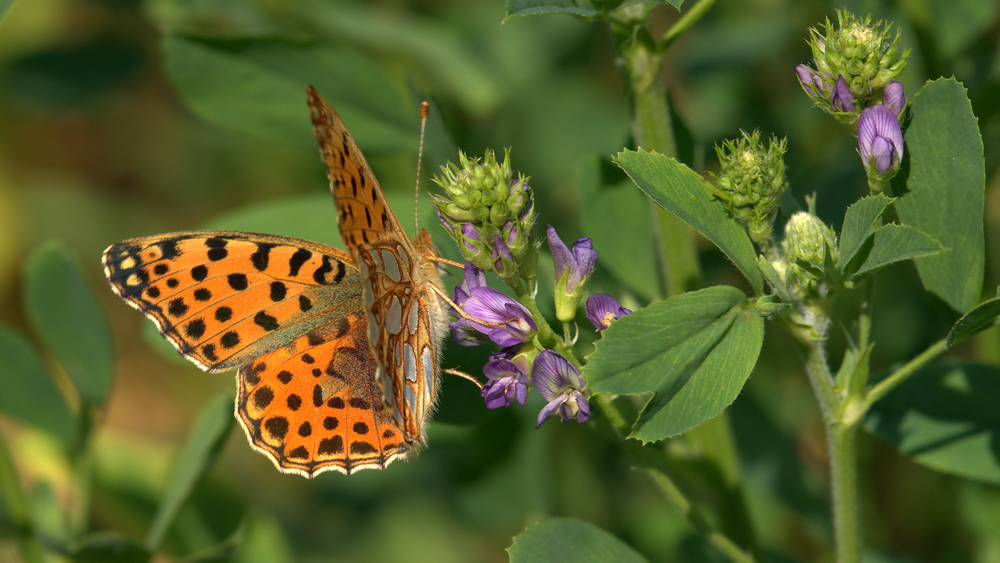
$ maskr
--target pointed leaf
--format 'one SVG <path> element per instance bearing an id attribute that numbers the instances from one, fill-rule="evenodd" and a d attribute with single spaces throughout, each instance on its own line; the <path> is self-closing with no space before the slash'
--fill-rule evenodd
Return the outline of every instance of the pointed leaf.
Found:
<path id="1" fill-rule="evenodd" d="M 222 393 L 205 406 L 187 440 L 163 498 L 152 523 L 145 542 L 146 548 L 155 552 L 162 542 L 175 518 L 197 482 L 211 467 L 223 445 L 233 424 L 233 398 L 227 393 Z"/>
<path id="2" fill-rule="evenodd" d="M 879 228 L 874 234 L 871 246 L 854 276 L 858 277 L 892 263 L 903 260 L 936 254 L 943 250 L 939 243 L 927 235 L 913 228 L 904 225 L 890 224 Z"/>
<path id="3" fill-rule="evenodd" d="M 893 193 L 900 197 L 894 205 L 901 222 L 929 235 L 948 250 L 938 255 L 917 259 L 916 264 L 923 286 L 960 313 L 968 312 L 977 304 L 981 292 L 984 272 L 984 236 L 983 227 L 985 172 L 983 145 L 975 116 L 964 87 L 952 77 L 928 82 L 909 104 L 912 119 L 904 134 L 906 152 L 902 170 L 892 182 Z"/>
<path id="4" fill-rule="evenodd" d="M 50 373 L 31 345 L 17 331 L 0 326 L 0 373 L 0 412 L 37 427 L 54 435 L 65 444 L 69 444 L 75 436 L 75 419 L 65 398 L 56 385 Z"/>
<path id="5" fill-rule="evenodd" d="M 865 197 L 848 207 L 845 214 L 840 237 L 839 253 L 840 265 L 846 266 L 873 232 L 878 224 L 879 219 L 887 207 L 894 200 L 881 194 Z"/>
<path id="6" fill-rule="evenodd" d="M 736 266 L 748 280 L 755 291 L 759 293 L 763 291 L 763 280 L 756 263 L 757 254 L 743 227 L 729 216 L 721 203 L 711 196 L 701 176 L 686 166 L 672 158 L 642 150 L 636 151 L 624 150 L 613 159 L 651 199 L 697 230 L 714 243 Z"/>
<path id="7" fill-rule="evenodd" d="M 515 537 L 511 546 L 507 550 L 511 563 L 522 563 L 543 561 L 551 563 L 599 563 L 609 561 L 624 563 L 640 563 L 647 560 L 632 548 L 610 533 L 589 523 L 571 519 L 562 518 L 547 520 L 534 525 Z"/>
<path id="8" fill-rule="evenodd" d="M 953 326 L 947 337 L 946 344 L 949 347 L 981 331 L 992 327 L 1000 316 L 1000 296 L 984 302 L 959 319 Z"/>
<path id="9" fill-rule="evenodd" d="M 646 441 L 654 441 L 678 434 L 719 414 L 735 399 L 755 364 L 763 338 L 763 319 L 745 306 L 746 296 L 739 290 L 725 285 L 685 294 L 651 305 L 613 323 L 603 334 L 582 373 L 591 391 L 618 394 L 655 393 L 634 427 L 632 437 Z"/>
<path id="10" fill-rule="evenodd" d="M 887 441 L 903 454 L 921 464 L 946 473 L 1000 485 L 1000 450 L 996 447 L 1000 440 L 1000 367 L 979 364 L 943 363 L 926 367 L 895 388 L 873 406 L 865 420 L 866 428 Z"/>
<path id="11" fill-rule="evenodd" d="M 78 264 L 60 246 L 47 244 L 34 253 L 26 263 L 24 278 L 25 305 L 28 317 L 35 331 L 67 372 L 84 401 L 95 406 L 102 404 L 109 390 L 113 371 L 113 349 L 109 324 L 103 309 L 99 304 L 92 288 L 85 278 Z"/>

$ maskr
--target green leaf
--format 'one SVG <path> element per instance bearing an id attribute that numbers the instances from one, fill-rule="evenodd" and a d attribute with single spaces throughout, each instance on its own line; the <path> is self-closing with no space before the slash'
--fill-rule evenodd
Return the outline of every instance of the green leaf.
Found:
<path id="1" fill-rule="evenodd" d="M 233 557 L 234 563 L 292 563 L 296 561 L 293 550 L 278 518 L 270 511 L 248 511 L 241 526 L 240 539 L 235 556 Z"/>
<path id="2" fill-rule="evenodd" d="M 307 83 L 315 86 L 341 116 L 359 145 L 372 152 L 408 151 L 417 145 L 418 126 L 417 113 L 396 85 L 382 72 L 374 61 L 349 50 L 314 44 L 305 45 L 277 39 L 228 39 L 173 35 L 166 35 L 163 44 L 166 68 L 178 92 L 198 115 L 215 125 L 261 138 L 311 148 L 315 145 L 305 91 Z"/>
<path id="3" fill-rule="evenodd" d="M 234 420 L 233 409 L 233 398 L 227 393 L 222 393 L 204 407 L 181 453 L 180 458 L 152 523 L 145 542 L 146 548 L 154 552 L 159 548 L 171 525 L 199 479 L 210 469 L 223 445 Z"/>
<path id="4" fill-rule="evenodd" d="M 996 447 L 1000 440 L 1000 367 L 977 364 L 943 363 L 926 367 L 901 384 L 873 406 L 865 421 L 866 428 L 889 442 L 898 450 L 921 464 L 939 471 L 971 479 L 1000 484 L 1000 450 Z"/>
<path id="5" fill-rule="evenodd" d="M 650 234 L 653 230 L 649 204 L 620 170 L 596 156 L 586 160 L 578 169 L 577 174 L 584 231 L 593 241 L 594 246 L 598 251 L 598 262 L 618 280 L 647 301 L 652 301 L 659 297 L 660 278 L 655 259 L 656 253 L 654 242 Z"/>
<path id="6" fill-rule="evenodd" d="M 993 326 L 1000 315 L 1000 296 L 982 303 L 962 317 L 954 324 L 946 339 L 946 346 L 949 347 L 977 333 Z"/>
<path id="7" fill-rule="evenodd" d="M 85 536 L 71 551 L 69 560 L 75 563 L 105 563 L 111 561 L 118 563 L 144 563 L 150 560 L 151 554 L 146 549 L 123 536 L 113 532 L 103 532 Z"/>
<path id="8" fill-rule="evenodd" d="M 102 405 L 109 390 L 113 373 L 114 356 L 110 327 L 104 311 L 77 263 L 58 245 L 50 244 L 43 246 L 27 259 L 24 275 L 24 296 L 27 315 L 35 332 L 64 368 L 85 402 L 94 406 Z"/>
<path id="9" fill-rule="evenodd" d="M 763 280 L 756 263 L 757 254 L 743 227 L 729 216 L 721 203 L 710 195 L 701 176 L 675 159 L 652 152 L 624 150 L 614 160 L 651 199 L 697 230 L 714 243 L 730 259 L 749 281 L 756 292 L 761 293 L 763 288 Z"/>
<path id="10" fill-rule="evenodd" d="M 984 235 L 983 228 L 985 175 L 983 145 L 975 116 L 964 87 L 952 78 L 929 81 L 909 104 L 912 119 L 904 134 L 906 152 L 902 170 L 892 182 L 893 193 L 900 197 L 894 207 L 902 222 L 930 236 L 948 250 L 938 255 L 918 259 L 916 265 L 924 287 L 960 313 L 968 312 L 978 301 L 982 287 L 984 271 Z"/>
<path id="11" fill-rule="evenodd" d="M 622 563 L 638 563 L 647 561 L 642 555 L 610 533 L 589 523 L 571 519 L 562 518 L 547 520 L 536 524 L 514 537 L 512 546 L 507 549 L 511 563 L 522 563 L 543 561 L 550 563 L 600 563 L 611 561 Z"/>
<path id="12" fill-rule="evenodd" d="M 570 14 L 584 19 L 592 18 L 600 13 L 598 9 L 584 8 L 579 6 L 572 0 L 507 0 L 506 4 L 507 12 L 507 17 L 560 13 Z"/>
<path id="13" fill-rule="evenodd" d="M 755 364 L 763 339 L 763 319 L 745 306 L 746 296 L 738 289 L 727 286 L 717 286 L 674 297 L 641 309 L 613 323 L 603 334 L 582 373 L 591 391 L 616 394 L 632 394 L 655 393 L 639 417 L 630 436 L 647 442 L 659 440 L 681 433 L 719 414 L 736 398 Z"/>
<path id="14" fill-rule="evenodd" d="M 854 276 L 858 277 L 894 262 L 936 254 L 943 250 L 940 244 L 932 238 L 918 230 L 905 225 L 890 224 L 882 227 L 875 231 L 870 248 L 864 250 L 857 256 L 864 257 Z"/>
<path id="15" fill-rule="evenodd" d="M 0 326 L 0 358 L 4 358 L 0 365 L 0 387 L 4 390 L 0 395 L 0 412 L 37 427 L 56 436 L 65 444 L 69 444 L 75 437 L 75 419 L 65 398 L 58 388 L 44 364 L 30 344 L 17 332 L 9 328 Z"/>
<path id="16" fill-rule="evenodd" d="M 843 270 L 874 231 L 878 224 L 878 220 L 893 199 L 880 194 L 872 196 L 864 197 L 853 204 L 846 210 L 841 231 L 838 255 Z"/>
<path id="17" fill-rule="evenodd" d="M 581 7 L 577 1 L 573 0 L 507 0 L 507 17 L 559 13 L 571 14 L 582 19 L 589 19 L 602 13 L 599 9 Z M 605 6 L 610 3 L 611 7 L 604 10 L 617 7 L 622 4 L 627 5 L 641 3 L 667 4 L 679 9 L 684 0 L 634 0 L 628 1 L 614 0 L 610 2 L 604 2 Z M 598 0 L 594 0 L 590 3 L 599 7 L 603 3 Z"/>

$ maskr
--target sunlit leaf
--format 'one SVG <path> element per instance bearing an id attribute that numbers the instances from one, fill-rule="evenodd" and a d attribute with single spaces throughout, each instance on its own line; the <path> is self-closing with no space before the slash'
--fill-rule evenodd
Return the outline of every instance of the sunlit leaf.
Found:
<path id="1" fill-rule="evenodd" d="M 603 333 L 582 373 L 591 391 L 615 394 L 654 394 L 634 425 L 631 437 L 646 441 L 660 440 L 683 432 L 717 415 L 734 401 L 755 364 L 763 339 L 763 319 L 743 306 L 747 299 L 741 290 L 727 286 L 717 286 L 671 298 L 641 309 L 612 323 Z"/>
<path id="2" fill-rule="evenodd" d="M 839 248 L 838 254 L 842 268 L 849 263 L 878 225 L 878 221 L 884 211 L 893 200 L 881 194 L 865 197 L 848 207 L 844 219 L 840 235 Z"/>
<path id="3" fill-rule="evenodd" d="M 622 563 L 638 563 L 646 561 L 642 555 L 613 535 L 589 523 L 570 519 L 551 519 L 536 524 L 513 538 L 513 545 L 507 549 L 511 563 L 523 563 L 544 561 L 550 563 L 601 563 L 611 561 Z"/>
<path id="4" fill-rule="evenodd" d="M 728 215 L 721 202 L 712 197 L 700 175 L 674 159 L 663 155 L 642 150 L 636 151 L 624 150 L 615 157 L 615 161 L 652 200 L 697 230 L 716 245 L 739 269 L 757 292 L 762 292 L 763 280 L 756 263 L 756 252 L 743 227 Z"/>
<path id="5" fill-rule="evenodd" d="M 857 268 L 855 275 L 860 276 L 892 263 L 908 259 L 937 254 L 943 250 L 939 243 L 927 235 L 911 227 L 905 225 L 891 224 L 877 229 L 872 238 L 872 246 L 863 248 L 862 252 L 863 260 Z"/>
<path id="6" fill-rule="evenodd" d="M 899 197 L 894 206 L 902 222 L 930 236 L 948 251 L 915 260 L 924 287 L 960 313 L 968 312 L 978 301 L 982 287 L 984 271 L 984 235 L 983 226 L 985 177 L 983 145 L 976 119 L 964 87 L 953 78 L 942 78 L 926 84 L 909 105 L 912 118 L 904 134 L 906 152 L 902 169 L 892 182 L 893 194 Z"/>

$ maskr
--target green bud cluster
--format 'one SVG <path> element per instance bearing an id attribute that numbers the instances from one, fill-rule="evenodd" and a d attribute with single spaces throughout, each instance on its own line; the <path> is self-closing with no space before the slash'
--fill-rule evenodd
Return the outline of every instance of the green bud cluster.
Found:
<path id="1" fill-rule="evenodd" d="M 854 98 L 856 111 L 877 103 L 885 86 L 902 72 L 909 54 L 907 49 L 899 56 L 898 40 L 900 35 L 898 27 L 892 34 L 889 23 L 879 20 L 872 26 L 870 14 L 861 20 L 845 10 L 837 10 L 838 21 L 836 29 L 828 18 L 821 29 L 811 28 L 809 41 L 816 69 L 827 83 L 827 92 L 831 91 L 838 76 L 843 76 Z"/>
<path id="2" fill-rule="evenodd" d="M 826 225 L 817 217 L 810 213 L 801 211 L 793 214 L 785 225 L 785 237 L 782 245 L 783 271 L 776 266 L 785 281 L 787 287 L 795 293 L 802 295 L 815 291 L 821 294 L 825 293 L 825 280 L 835 274 L 838 259 L 836 234 L 832 228 Z"/>
<path id="3" fill-rule="evenodd" d="M 432 196 L 433 203 L 443 224 L 457 243 L 465 259 L 482 270 L 494 272 L 511 286 L 520 278 L 533 279 L 536 272 L 538 250 L 531 234 L 536 218 L 527 177 L 521 175 L 513 180 L 508 148 L 502 164 L 497 162 L 493 151 L 487 150 L 482 160 L 460 153 L 458 167 L 453 162 L 441 168 L 442 173 L 433 180 L 446 191 L 447 196 Z"/>
<path id="4" fill-rule="evenodd" d="M 741 131 L 743 137 L 737 141 L 727 140 L 715 147 L 721 166 L 721 174 L 712 176 L 717 185 L 710 188 L 713 193 L 725 206 L 731 216 L 747 225 L 750 238 L 763 248 L 770 244 L 773 223 L 781 194 L 787 186 L 783 157 L 787 148 L 787 139 L 772 137 L 766 150 L 760 141 L 759 130 L 750 134 Z"/>

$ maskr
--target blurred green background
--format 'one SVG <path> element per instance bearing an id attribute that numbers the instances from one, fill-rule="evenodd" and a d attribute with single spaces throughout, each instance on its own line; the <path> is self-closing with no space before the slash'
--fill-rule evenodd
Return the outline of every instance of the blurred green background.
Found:
<path id="1" fill-rule="evenodd" d="M 140 542 L 146 534 L 182 445 L 203 407 L 233 386 L 233 376 L 203 374 L 162 343 L 149 322 L 117 300 L 103 280 L 99 257 L 105 247 L 124 238 L 205 227 L 256 230 L 339 245 L 333 205 L 309 125 L 304 86 L 315 84 L 343 116 L 405 226 L 409 224 L 418 133 L 418 101 L 432 100 L 423 171 L 422 219 L 446 256 L 457 257 L 427 206 L 428 177 L 461 148 L 472 155 L 512 146 L 513 168 L 531 176 L 541 228 L 553 223 L 566 241 L 590 234 L 579 179 L 593 162 L 631 146 L 628 102 L 607 27 L 561 15 L 509 19 L 500 0 L 305 2 L 214 0 L 20 0 L 0 24 L 0 318 L 35 343 L 23 305 L 22 263 L 42 242 L 57 241 L 79 262 L 110 318 L 115 344 L 114 382 L 94 432 L 90 531 L 117 531 Z M 210 554 L 230 540 L 243 546 L 225 557 L 241 561 L 502 561 L 512 537 L 543 517 L 566 516 L 594 522 L 653 560 L 710 561 L 721 560 L 629 461 L 605 423 L 534 425 L 543 401 L 534 392 L 527 406 L 487 412 L 471 384 L 445 376 L 440 413 L 428 430 L 430 446 L 412 461 L 347 477 L 328 473 L 310 481 L 280 473 L 232 427 L 219 459 L 182 509 L 162 550 L 170 559 Z M 795 80 L 794 65 L 808 61 L 807 30 L 839 7 L 895 21 L 912 53 L 902 79 L 909 97 L 929 78 L 953 75 L 968 88 L 987 151 L 987 295 L 999 281 L 1000 193 L 996 172 L 1000 157 L 1000 8 L 995 0 L 848 2 L 755 0 L 720 3 L 672 48 L 665 71 L 672 101 L 689 141 L 683 158 L 697 170 L 715 169 L 714 143 L 743 129 L 789 137 L 788 176 L 797 201 L 816 192 L 820 217 L 838 226 L 843 211 L 866 187 L 853 136 L 813 108 Z M 787 336 L 770 326 L 760 363 L 730 413 L 745 473 L 746 493 L 760 542 L 779 560 L 827 560 L 831 537 L 823 430 L 815 402 Z M 874 557 L 895 561 L 1000 561 L 1000 488 L 938 473 L 902 456 L 875 437 L 859 438 L 864 532 Z M 946 333 L 949 321 L 923 293 L 912 265 L 904 262 L 880 277 L 874 341 L 876 370 L 904 361 Z M 59 507 L 69 507 L 75 486 L 60 442 L 42 432 L 6 419 L 0 420 L 44 537 L 65 538 L 69 533 Z M 1000 332 L 992 328 L 954 353 L 984 362 L 1000 362 Z M 589 289 L 624 296 L 633 307 L 658 296 L 656 288 L 627 288 L 605 271 Z M 701 247 L 707 283 L 741 283 L 721 255 L 706 242 Z M 443 365 L 477 373 L 488 352 L 449 345 Z M 19 561 L 10 521 L 0 502 L 0 561 Z M 654 12 L 657 30 L 666 29 L 679 14 L 667 5 Z M 684 467 L 684 440 L 666 444 Z M 833 357 L 845 346 L 842 331 L 834 330 Z M 645 267 L 657 288 L 652 255 Z"/>

